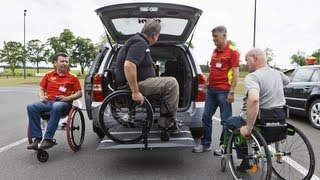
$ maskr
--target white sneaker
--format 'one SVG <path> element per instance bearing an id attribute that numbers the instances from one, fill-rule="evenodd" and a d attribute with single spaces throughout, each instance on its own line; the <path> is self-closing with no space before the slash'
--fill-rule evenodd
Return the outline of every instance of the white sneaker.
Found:
<path id="1" fill-rule="evenodd" d="M 199 153 L 204 152 L 211 151 L 211 147 L 209 146 L 204 146 L 201 144 L 199 145 L 194 147 L 193 152 L 195 153 Z"/>
<path id="2" fill-rule="evenodd" d="M 221 145 L 221 146 L 214 150 L 214 155 L 218 156 L 222 156 L 222 154 L 224 154 L 225 149 L 224 145 Z"/>

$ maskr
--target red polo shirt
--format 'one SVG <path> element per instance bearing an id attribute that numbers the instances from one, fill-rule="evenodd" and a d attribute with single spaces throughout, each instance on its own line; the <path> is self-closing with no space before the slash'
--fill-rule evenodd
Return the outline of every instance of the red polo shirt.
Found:
<path id="1" fill-rule="evenodd" d="M 240 56 L 236 48 L 228 43 L 227 43 L 225 47 L 220 51 L 216 48 L 213 52 L 213 53 L 210 64 L 209 82 L 209 86 L 220 90 L 230 90 L 230 88 L 232 80 L 233 71 L 232 70 L 233 67 L 238 67 L 240 62 Z"/>
<path id="2" fill-rule="evenodd" d="M 44 88 L 46 91 L 46 95 L 48 96 L 48 100 L 54 100 L 55 96 L 62 95 L 64 96 L 68 96 L 77 91 L 82 89 L 79 81 L 78 77 L 72 74 L 68 71 L 64 74 L 60 76 L 61 75 L 58 75 L 56 68 L 55 70 L 47 72 L 40 82 L 40 86 Z"/>

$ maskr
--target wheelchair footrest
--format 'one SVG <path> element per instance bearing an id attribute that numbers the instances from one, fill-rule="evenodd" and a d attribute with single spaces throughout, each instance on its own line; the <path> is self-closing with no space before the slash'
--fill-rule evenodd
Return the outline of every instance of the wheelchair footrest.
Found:
<path id="1" fill-rule="evenodd" d="M 150 131 L 148 135 L 148 149 L 169 148 L 179 148 L 194 147 L 195 143 L 190 131 L 188 127 L 181 127 L 181 131 L 178 133 L 171 134 L 170 137 L 169 141 L 165 142 L 161 141 L 160 136 L 160 134 L 158 128 L 155 128 Z M 98 146 L 96 150 L 105 150 L 126 149 L 145 149 L 145 144 L 141 141 L 137 143 L 133 144 L 119 144 L 113 141 L 107 137 L 105 136 Z"/>

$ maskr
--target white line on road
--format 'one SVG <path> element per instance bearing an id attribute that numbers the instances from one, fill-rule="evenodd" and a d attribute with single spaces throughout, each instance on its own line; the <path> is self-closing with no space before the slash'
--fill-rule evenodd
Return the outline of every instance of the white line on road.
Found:
<path id="1" fill-rule="evenodd" d="M 11 148 L 21 144 L 27 141 L 27 138 L 24 138 L 20 140 L 10 144 L 1 148 L 0 149 L 0 153 L 1 153 Z"/>

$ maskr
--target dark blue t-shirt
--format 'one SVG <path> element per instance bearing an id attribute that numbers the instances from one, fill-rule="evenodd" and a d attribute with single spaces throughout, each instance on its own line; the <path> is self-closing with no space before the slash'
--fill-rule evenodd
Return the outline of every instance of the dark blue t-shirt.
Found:
<path id="1" fill-rule="evenodd" d="M 138 33 L 125 42 L 125 43 L 118 53 L 115 71 L 115 77 L 117 85 L 123 85 L 127 83 L 124 72 L 124 63 L 126 60 L 136 64 L 137 70 L 137 81 L 139 82 L 144 80 L 150 77 L 156 77 L 156 73 L 154 68 L 153 65 L 154 63 L 150 54 L 149 43 L 149 41 L 145 38 L 143 34 Z"/>

